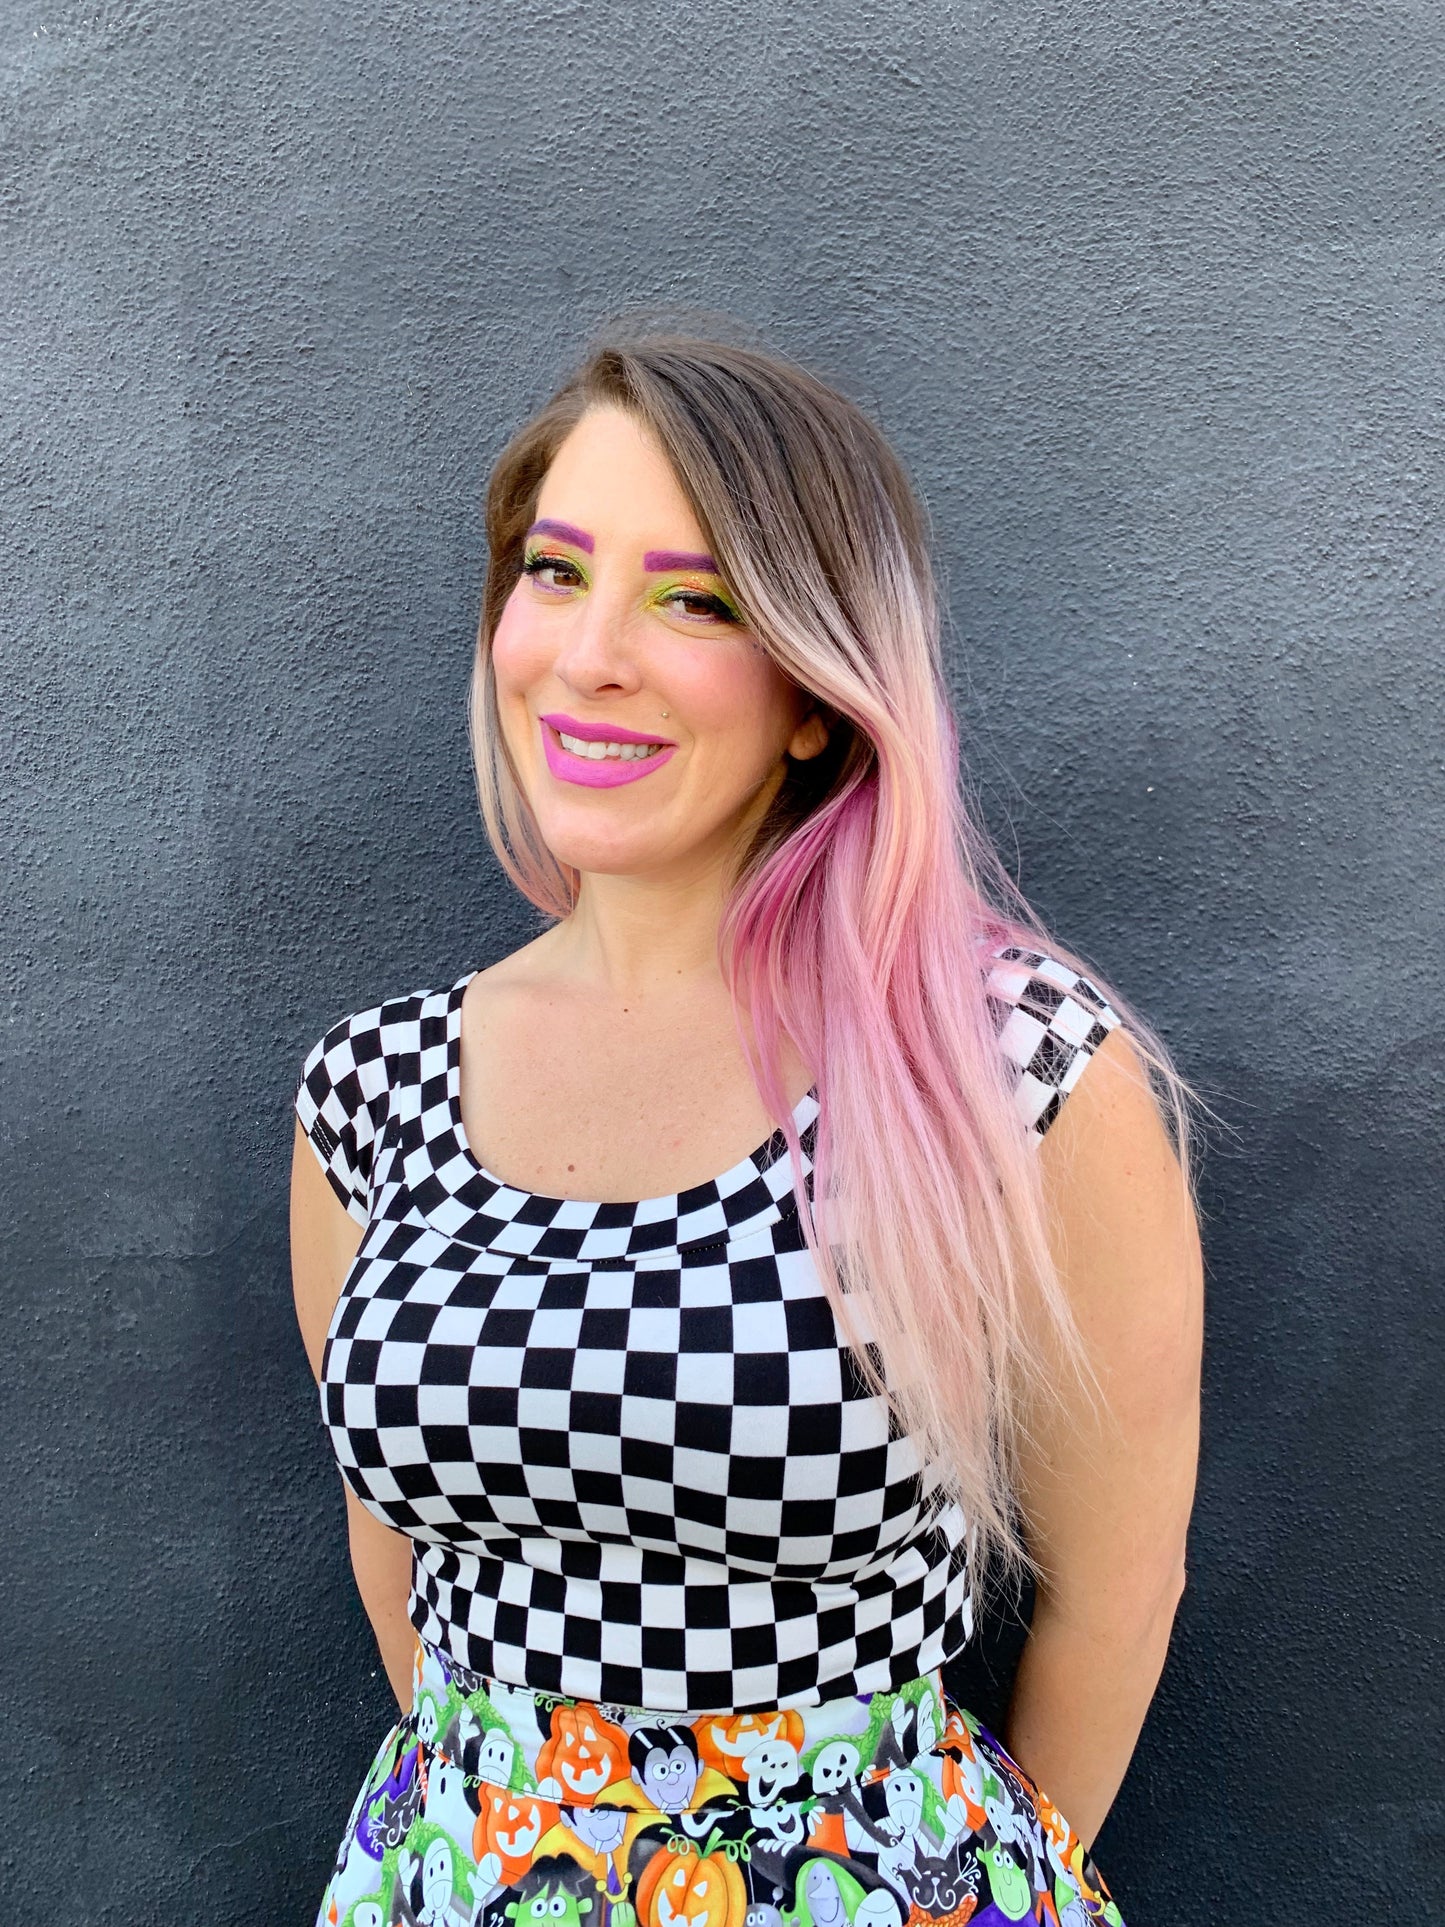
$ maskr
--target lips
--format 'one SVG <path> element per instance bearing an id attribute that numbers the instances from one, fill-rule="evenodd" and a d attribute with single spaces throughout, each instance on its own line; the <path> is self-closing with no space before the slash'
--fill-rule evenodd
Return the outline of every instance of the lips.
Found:
<path id="1" fill-rule="evenodd" d="M 545 716 L 540 719 L 544 754 L 549 770 L 556 779 L 583 787 L 608 788 L 639 780 L 653 773 L 671 759 L 676 750 L 676 743 L 667 743 L 647 757 L 627 760 L 583 757 L 568 751 L 560 741 L 558 721 Z M 580 740 L 659 743 L 662 739 L 622 731 L 615 725 L 582 727 L 574 725 L 570 719 L 563 718 L 559 720 L 568 735 L 576 735 Z"/>
<path id="2" fill-rule="evenodd" d="M 615 741 L 620 743 L 664 745 L 670 744 L 672 740 L 631 730 L 620 725 L 581 721 L 559 712 L 541 714 L 539 721 L 562 733 L 584 741 Z"/>

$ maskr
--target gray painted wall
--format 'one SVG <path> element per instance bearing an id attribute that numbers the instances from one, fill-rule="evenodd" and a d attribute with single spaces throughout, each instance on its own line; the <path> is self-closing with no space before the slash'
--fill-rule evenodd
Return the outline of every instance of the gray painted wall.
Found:
<path id="1" fill-rule="evenodd" d="M 598 315 L 625 301 L 688 300 L 735 312 L 878 408 L 934 506 L 949 567 L 953 667 L 989 816 L 1040 908 L 1153 1016 L 1234 1131 L 1210 1161 L 1207 1429 L 1189 1589 L 1160 1693 L 1098 1855 L 1133 1925 L 1423 1919 L 1441 1892 L 1440 1686 L 1441 762 L 1442 19 L 1436 1 L 835 0 L 467 4 L 10 0 L 0 30 L 3 66 L 6 768 L 3 1185 L 6 1734 L 22 1801 L 5 1830 L 5 1917 L 56 1923 L 308 1923 L 353 1793 L 392 1711 L 345 1564 L 341 1509 L 288 1299 L 284 1211 L 291 1089 L 306 1046 L 338 1014 L 493 959 L 533 929 L 486 854 L 470 791 L 462 704 L 482 563 L 478 500 L 492 455 Z"/>

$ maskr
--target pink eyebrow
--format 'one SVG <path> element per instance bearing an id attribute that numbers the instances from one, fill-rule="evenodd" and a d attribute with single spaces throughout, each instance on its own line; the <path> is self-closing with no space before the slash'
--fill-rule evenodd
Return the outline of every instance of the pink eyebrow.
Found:
<path id="1" fill-rule="evenodd" d="M 719 574 L 715 559 L 710 554 L 704 553 L 662 550 L 646 552 L 643 559 L 644 569 L 649 572 L 692 571 Z"/>
<path id="2" fill-rule="evenodd" d="M 585 531 L 563 521 L 544 518 L 533 523 L 527 531 L 527 535 L 544 534 L 565 541 L 587 553 L 592 553 L 595 546 L 593 537 Z"/>

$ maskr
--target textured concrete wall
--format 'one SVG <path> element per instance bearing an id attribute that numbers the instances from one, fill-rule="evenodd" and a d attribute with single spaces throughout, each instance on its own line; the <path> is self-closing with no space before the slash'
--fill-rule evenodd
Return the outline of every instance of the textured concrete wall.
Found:
<path id="1" fill-rule="evenodd" d="M 533 927 L 486 855 L 469 787 L 462 700 L 482 562 L 478 499 L 494 451 L 598 315 L 624 301 L 689 300 L 736 312 L 876 406 L 929 495 L 949 568 L 954 673 L 990 818 L 1042 910 L 1152 1015 L 1236 1133 L 1211 1160 L 1207 1432 L 1189 1590 L 1160 1694 L 1098 1854 L 1134 1924 L 1424 1919 L 1441 1893 L 1440 1713 L 1441 769 L 1442 18 L 1435 0 L 772 0 L 391 4 L 386 0 L 10 0 L 2 21 L 6 696 L 3 1210 L 7 1750 L 21 1791 L 4 1834 L 6 1919 L 155 1926 L 308 1921 L 350 1801 L 391 1710 L 346 1568 L 341 1510 L 288 1300 L 284 1214 L 290 1095 L 303 1050 L 336 1014 L 492 959 Z"/>

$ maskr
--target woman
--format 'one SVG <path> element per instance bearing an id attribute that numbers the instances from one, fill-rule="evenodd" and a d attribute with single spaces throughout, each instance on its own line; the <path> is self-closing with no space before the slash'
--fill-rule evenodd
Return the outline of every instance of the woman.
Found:
<path id="1" fill-rule="evenodd" d="M 923 515 L 893 454 L 861 412 L 803 371 L 767 355 L 706 341 L 654 337 L 599 349 L 500 456 L 488 493 L 490 556 L 474 683 L 473 730 L 483 814 L 499 860 L 549 922 L 540 937 L 489 968 L 342 1020 L 311 1051 L 298 1096 L 292 1223 L 297 1311 L 346 1488 L 353 1569 L 402 1711 L 356 1800 L 318 1918 L 341 1926 L 563 1920 L 618 1927 L 1121 1920 L 1088 1848 L 1123 1776 L 1161 1668 L 1181 1587 L 1197 1447 L 1201 1269 L 1188 1177 L 1186 1094 L 1156 1037 L 1032 919 L 963 809 Z M 985 1573 L 1033 1572 L 1038 1603 L 1001 1738 L 948 1698 L 939 1670 L 971 1637 Z"/>

